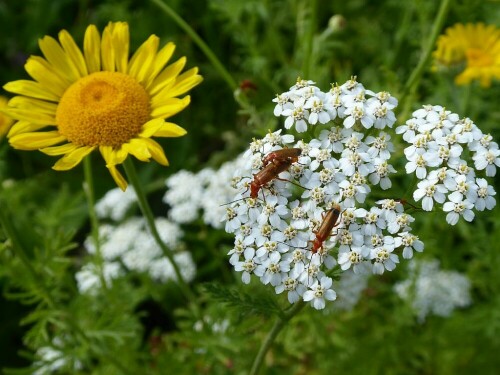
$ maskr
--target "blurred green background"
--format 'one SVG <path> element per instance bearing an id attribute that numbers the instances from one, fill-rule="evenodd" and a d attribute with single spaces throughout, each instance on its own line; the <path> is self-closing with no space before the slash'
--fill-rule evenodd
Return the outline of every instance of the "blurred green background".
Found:
<path id="1" fill-rule="evenodd" d="M 149 188 L 155 213 L 165 215 L 161 202 L 164 178 L 182 169 L 197 171 L 207 166 L 216 167 L 243 151 L 252 138 L 278 128 L 283 123 L 272 115 L 274 95 L 289 89 L 298 76 L 315 81 L 326 92 L 331 82 L 343 82 L 353 74 L 371 91 L 388 91 L 397 97 L 418 61 L 439 5 L 439 1 L 359 0 L 342 1 L 258 0 L 165 1 L 199 34 L 230 73 L 239 87 L 231 87 L 187 34 L 153 1 L 0 0 L 0 82 L 29 78 L 23 68 L 28 55 L 41 55 L 36 41 L 45 35 L 56 36 L 61 29 L 67 29 L 81 47 L 84 30 L 91 22 L 101 30 L 110 21 L 129 22 L 132 52 L 151 34 L 160 36 L 162 44 L 172 40 L 178 46 L 174 57 L 188 56 L 187 67 L 198 66 L 205 81 L 191 92 L 192 104 L 173 119 L 189 131 L 186 137 L 161 141 L 171 165 L 166 169 L 154 163 L 140 165 L 140 176 Z M 473 304 L 447 318 L 429 316 L 424 323 L 418 323 L 408 307 L 391 290 L 395 282 L 405 277 L 405 265 L 382 277 L 372 279 L 358 306 L 351 312 L 325 314 L 307 308 L 286 328 L 268 356 L 262 374 L 346 374 L 497 374 L 500 367 L 500 209 L 479 213 L 474 222 L 448 226 L 442 213 L 418 214 L 414 230 L 427 247 L 416 257 L 440 259 L 442 268 L 460 271 L 471 279 Z M 110 352 L 131 357 L 137 372 L 156 335 L 164 334 L 164 346 L 156 365 L 143 373 L 245 373 L 270 325 L 271 316 L 247 315 L 211 299 L 199 289 L 208 314 L 231 322 L 225 337 L 208 337 L 187 330 L 188 322 L 179 311 L 183 305 L 168 287 L 159 292 L 149 290 L 138 298 L 125 288 L 125 298 L 116 298 L 115 313 L 138 317 L 144 310 L 150 318 L 123 322 L 123 326 L 143 333 L 127 351 L 119 344 Z M 11 150 L 4 138 L 0 145 L 0 181 L 17 180 L 20 186 L 8 199 L 14 224 L 26 230 L 26 241 L 45 243 L 49 232 L 62 236 L 59 244 L 74 242 L 75 247 L 60 254 L 71 261 L 58 281 L 70 283 L 83 255 L 81 244 L 89 230 L 82 190 L 83 167 L 63 173 L 50 170 L 56 159 L 37 152 Z M 496 141 L 500 140 L 500 86 L 497 81 L 490 88 L 454 86 L 452 73 L 432 73 L 428 68 L 421 81 L 410 110 L 425 104 L 438 104 L 471 119 L 486 133 L 491 133 Z M 198 265 L 197 285 L 217 281 L 230 286 L 238 285 L 224 260 L 231 245 L 231 237 L 204 226 L 201 221 L 185 227 L 187 243 Z M 33 308 L 0 296 L 0 367 L 19 368 L 30 364 L 29 356 L 22 356 L 24 335 L 29 326 L 18 325 Z M 468 0 L 453 2 L 445 24 L 480 22 L 500 26 L 500 5 L 499 1 Z M 115 186 L 101 159 L 92 155 L 98 198 Z M 9 259 L 2 257 L 0 283 L 6 294 L 13 290 Z M 255 284 L 238 288 L 256 296 L 274 294 Z M 208 348 L 205 354 L 193 354 L 201 341 Z M 400 194 L 405 190 L 404 176 L 398 176 Z M 94 373 L 117 373 L 104 366 Z M 493 185 L 500 190 L 500 177 L 496 175 Z M 94 305 L 93 314 L 106 307 Z M 87 308 L 82 300 L 76 308 Z M 168 302 L 157 303 L 168 295 Z M 22 267 L 17 275 L 22 279 Z"/>

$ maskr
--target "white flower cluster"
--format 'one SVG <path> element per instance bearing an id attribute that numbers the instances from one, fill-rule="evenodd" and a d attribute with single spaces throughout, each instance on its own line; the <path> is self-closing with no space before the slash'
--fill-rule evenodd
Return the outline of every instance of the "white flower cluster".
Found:
<path id="1" fill-rule="evenodd" d="M 60 349 L 66 345 L 60 337 L 55 337 L 52 341 L 52 346 L 45 346 L 37 349 L 35 356 L 39 359 L 32 364 L 36 369 L 32 371 L 32 375 L 45 375 L 57 373 L 63 369 L 67 370 L 71 369 L 71 373 L 77 373 L 82 370 L 83 366 L 79 360 L 75 358 L 69 357 Z"/>
<path id="2" fill-rule="evenodd" d="M 242 166 L 244 162 L 242 155 L 233 161 L 226 162 L 217 170 L 206 168 L 197 173 L 194 173 L 184 170 L 170 176 L 166 181 L 168 189 L 163 199 L 169 206 L 169 219 L 177 223 L 182 224 L 188 223 L 197 219 L 201 209 L 203 213 L 203 221 L 207 224 L 215 228 L 222 228 L 220 220 L 225 211 L 222 205 L 232 199 L 237 191 L 231 184 L 234 171 Z"/>
<path id="3" fill-rule="evenodd" d="M 124 219 L 131 206 L 138 201 L 133 187 L 128 187 L 126 191 L 122 191 L 119 187 L 108 191 L 97 203 L 95 206 L 96 213 L 99 218 L 109 218 L 116 222 Z"/>
<path id="4" fill-rule="evenodd" d="M 177 279 L 172 265 L 162 252 L 147 229 L 143 218 L 131 218 L 118 225 L 100 225 L 100 249 L 103 263 L 100 269 L 103 277 L 99 277 L 99 268 L 93 263 L 86 264 L 76 275 L 77 284 L 81 293 L 96 293 L 101 286 L 101 278 L 105 281 L 107 285 L 111 285 L 112 280 L 122 276 L 127 271 L 134 271 L 148 273 L 152 279 L 162 282 Z M 156 225 L 162 239 L 169 249 L 173 250 L 178 247 L 183 234 L 178 225 L 162 218 L 156 219 Z M 194 277 L 197 270 L 189 252 L 182 251 L 174 254 L 174 259 L 179 266 L 183 277 L 187 281 L 191 281 Z M 90 253 L 94 254 L 96 250 L 92 239 L 88 238 L 84 244 Z"/>
<path id="5" fill-rule="evenodd" d="M 403 299 L 410 303 L 420 322 L 424 321 L 427 315 L 432 314 L 439 316 L 446 317 L 450 316 L 454 309 L 461 307 L 466 307 L 471 304 L 470 289 L 471 287 L 469 279 L 465 276 L 455 271 L 441 271 L 439 268 L 439 261 L 434 260 L 430 261 L 414 261 L 409 264 L 409 275 L 408 279 L 395 285 L 395 292 Z"/>
<path id="6" fill-rule="evenodd" d="M 234 248 L 229 252 L 230 262 L 236 271 L 242 272 L 242 282 L 249 283 L 252 274 L 258 277 L 263 284 L 271 284 L 277 293 L 287 292 L 289 302 L 294 303 L 301 298 L 317 309 L 324 309 L 326 301 L 336 298 L 328 272 L 337 265 L 343 271 L 351 269 L 356 273 L 371 272 L 378 274 L 393 270 L 399 261 L 398 250 L 402 251 L 403 258 L 411 258 L 414 250 L 423 251 L 423 243 L 410 232 L 413 218 L 404 212 L 402 203 L 392 199 L 377 201 L 378 206 L 367 209 L 361 207 L 371 190 L 369 184 L 386 188 L 391 185 L 387 175 L 392 168 L 387 162 L 392 150 L 388 135 L 382 132 L 376 137 L 366 137 L 350 128 L 341 128 L 334 126 L 321 132 L 319 138 L 307 143 L 300 141 L 292 145 L 294 138 L 290 135 L 281 135 L 280 131 L 270 133 L 260 140 L 254 140 L 245 154 L 246 165 L 237 172 L 233 182 L 240 192 L 226 209 L 225 230 L 235 234 Z M 295 158 L 283 155 L 292 155 L 297 148 L 301 155 Z M 385 165 L 385 172 L 381 173 L 381 165 Z"/>
<path id="7" fill-rule="evenodd" d="M 350 129 L 356 124 L 360 124 L 366 129 L 373 127 L 381 129 L 387 126 L 392 127 L 396 120 L 393 110 L 397 105 L 397 99 L 393 97 L 387 92 L 375 93 L 364 88 L 362 84 L 356 81 L 356 76 L 352 78 L 341 86 L 335 85 L 326 93 L 315 86 L 313 81 L 304 80 L 299 78 L 294 86 L 287 91 L 277 96 L 273 101 L 277 103 L 274 110 L 274 115 L 286 117 L 284 127 L 289 130 L 294 124 L 298 133 L 305 132 L 309 125 L 325 124 L 333 120 L 341 121 L 345 128 Z"/>
<path id="8" fill-rule="evenodd" d="M 473 210 L 482 211 L 486 209 L 490 210 L 497 204 L 494 196 L 496 192 L 486 179 L 477 177 L 479 171 L 484 171 L 488 178 L 496 175 L 496 166 L 500 166 L 500 151 L 497 143 L 493 141 L 491 135 L 482 133 L 480 129 L 468 118 L 460 119 L 458 115 L 447 110 L 440 106 L 426 105 L 413 113 L 413 117 L 407 121 L 405 125 L 398 127 L 395 132 L 403 135 L 403 139 L 412 145 L 405 149 L 405 155 L 408 160 L 406 167 L 406 173 L 415 173 L 417 178 L 421 180 L 413 194 L 415 201 L 422 200 L 422 209 L 430 212 L 434 206 L 434 202 L 442 204 L 443 211 L 448 212 L 446 219 L 450 225 L 455 225 L 461 216 L 467 221 L 472 221 L 475 215 Z M 474 168 L 468 165 L 468 161 L 474 163 Z"/>

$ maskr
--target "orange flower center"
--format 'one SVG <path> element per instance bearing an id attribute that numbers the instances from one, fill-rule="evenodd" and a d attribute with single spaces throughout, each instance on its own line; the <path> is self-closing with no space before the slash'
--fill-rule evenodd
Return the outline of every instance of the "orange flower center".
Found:
<path id="1" fill-rule="evenodd" d="M 494 62 L 493 56 L 492 56 L 486 51 L 482 49 L 474 48 L 469 48 L 466 50 L 467 62 L 467 67 L 484 67 L 493 66 Z"/>
<path id="2" fill-rule="evenodd" d="M 67 138 L 69 142 L 79 145 L 92 146 L 112 146 L 117 148 L 131 140 L 141 131 L 142 127 L 150 118 L 151 111 L 148 92 L 132 77 L 123 73 L 102 71 L 94 73 L 80 79 L 74 83 L 66 90 L 61 99 L 56 112 L 56 121 L 59 132 Z"/>

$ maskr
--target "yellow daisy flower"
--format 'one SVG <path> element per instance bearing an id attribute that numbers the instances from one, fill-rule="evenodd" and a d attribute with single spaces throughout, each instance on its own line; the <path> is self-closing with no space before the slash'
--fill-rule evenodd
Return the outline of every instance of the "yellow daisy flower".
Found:
<path id="1" fill-rule="evenodd" d="M 129 59 L 129 24 L 122 22 L 110 23 L 100 36 L 96 26 L 91 25 L 86 29 L 82 52 L 66 30 L 59 32 L 59 42 L 48 36 L 41 39 L 39 45 L 44 57 L 31 56 L 24 67 L 33 80 L 20 80 L 7 83 L 3 88 L 18 95 L 9 100 L 8 114 L 16 120 L 8 135 L 10 143 L 14 148 L 25 150 L 38 150 L 49 155 L 62 156 L 52 168 L 56 170 L 69 170 L 81 162 L 84 157 L 96 149 L 100 151 L 113 178 L 122 191 L 126 189 L 127 183 L 116 167 L 131 154 L 141 161 L 148 161 L 152 158 L 162 165 L 169 165 L 161 146 L 150 137 L 178 137 L 187 133 L 182 127 L 164 120 L 183 110 L 190 102 L 190 96 L 178 98 L 203 80 L 196 67 L 180 74 L 186 63 L 185 56 L 167 66 L 176 46 L 170 42 L 158 51 L 159 37 L 151 35 Z"/>
<path id="2" fill-rule="evenodd" d="M 0 139 L 8 132 L 13 122 L 12 118 L 1 112 L 0 113 Z M 8 101 L 7 97 L 1 96 L 0 97 L 0 110 L 2 110 L 6 108 Z"/>
<path id="3" fill-rule="evenodd" d="M 487 26 L 481 23 L 475 24 L 457 24 L 450 28 L 446 29 L 445 35 L 441 35 L 437 42 L 437 48 L 434 52 L 434 57 L 437 63 L 446 66 L 465 64 L 465 69 L 454 79 L 457 85 L 469 84 L 473 80 L 479 80 L 482 87 L 489 87 L 493 78 L 500 79 L 500 30 L 493 25 Z"/>

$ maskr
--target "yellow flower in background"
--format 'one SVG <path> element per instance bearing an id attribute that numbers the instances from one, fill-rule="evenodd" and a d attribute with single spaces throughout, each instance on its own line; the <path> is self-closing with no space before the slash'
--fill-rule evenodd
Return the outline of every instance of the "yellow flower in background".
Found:
<path id="1" fill-rule="evenodd" d="M 12 118 L 1 112 L 0 113 L 0 139 L 8 132 L 13 122 Z M 0 110 L 5 109 L 7 105 L 8 101 L 8 100 L 5 96 L 0 96 Z"/>
<path id="2" fill-rule="evenodd" d="M 44 57 L 31 56 L 24 67 L 33 80 L 20 80 L 7 83 L 3 88 L 18 95 L 10 99 L 7 113 L 17 121 L 12 127 L 8 135 L 10 143 L 14 148 L 25 150 L 38 150 L 49 155 L 62 156 L 52 167 L 56 170 L 69 170 L 81 162 L 84 157 L 96 149 L 100 151 L 112 176 L 119 187 L 124 191 L 127 183 L 116 167 L 124 161 L 129 154 L 144 162 L 152 158 L 162 165 L 169 165 L 161 146 L 150 137 L 178 137 L 187 133 L 182 127 L 164 120 L 185 109 L 190 103 L 190 96 L 178 98 L 203 80 L 196 67 L 180 74 L 186 63 L 185 56 L 166 67 L 176 47 L 170 42 L 158 51 L 159 37 L 151 35 L 129 59 L 129 30 L 127 22 L 116 22 L 105 27 L 101 37 L 96 27 L 91 24 L 86 30 L 82 52 L 66 30 L 59 32 L 59 42 L 47 35 L 38 42 Z"/>
<path id="3" fill-rule="evenodd" d="M 438 65 L 451 66 L 462 64 L 466 67 L 455 79 L 456 84 L 460 85 L 467 84 L 474 80 L 478 80 L 483 87 L 490 87 L 492 79 L 500 79 L 500 30 L 493 25 L 487 26 L 481 23 L 475 24 L 457 24 L 452 27 L 447 28 L 445 34 L 440 36 L 437 42 L 437 48 L 433 55 Z"/>

